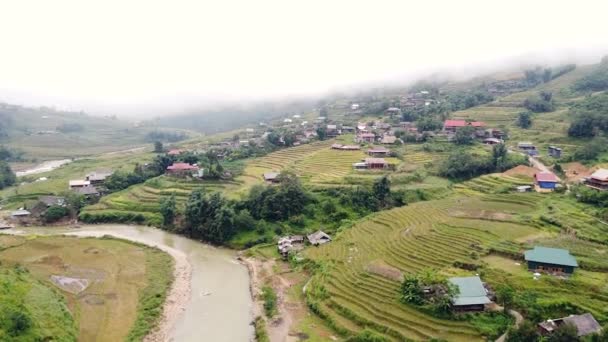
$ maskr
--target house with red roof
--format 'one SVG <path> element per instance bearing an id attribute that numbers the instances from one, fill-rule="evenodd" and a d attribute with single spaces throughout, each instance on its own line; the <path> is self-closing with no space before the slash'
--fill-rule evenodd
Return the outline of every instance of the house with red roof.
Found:
<path id="1" fill-rule="evenodd" d="M 448 132 L 455 133 L 458 128 L 461 128 L 467 126 L 471 126 L 477 128 L 481 128 L 485 127 L 485 123 L 477 121 L 469 122 L 468 122 L 464 120 L 447 120 L 444 122 L 444 126 L 443 131 Z"/>
<path id="2" fill-rule="evenodd" d="M 193 165 L 188 163 L 177 162 L 179 163 L 174 163 L 171 165 L 167 167 L 166 172 L 167 174 L 179 176 L 197 175 L 197 177 L 199 172 L 199 168 L 197 165 Z"/>
<path id="3" fill-rule="evenodd" d="M 182 150 L 178 149 L 172 149 L 167 152 L 167 155 L 176 156 L 181 154 L 182 152 Z"/>
<path id="4" fill-rule="evenodd" d="M 535 182 L 541 190 L 554 190 L 556 187 L 559 181 L 558 177 L 553 173 L 551 172 L 545 171 L 547 172 L 541 172 L 534 174 Z"/>

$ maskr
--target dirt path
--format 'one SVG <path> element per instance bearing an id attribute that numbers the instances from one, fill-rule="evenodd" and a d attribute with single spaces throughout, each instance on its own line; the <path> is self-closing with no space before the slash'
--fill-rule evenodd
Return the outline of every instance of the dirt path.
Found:
<path id="1" fill-rule="evenodd" d="M 523 321 L 524 319 L 522 315 L 518 312 L 514 310 L 509 310 L 508 313 L 515 318 L 515 323 L 514 327 L 517 328 L 518 328 Z M 506 340 L 507 334 L 507 333 L 502 334 L 499 338 L 494 341 L 496 342 L 503 342 Z"/>
<path id="2" fill-rule="evenodd" d="M 263 287 L 269 284 L 273 288 L 277 295 L 277 306 L 278 314 L 272 319 L 267 322 L 266 328 L 270 342 L 294 342 L 300 340 L 295 336 L 290 336 L 290 330 L 296 320 L 296 316 L 303 310 L 297 303 L 290 302 L 288 295 L 288 291 L 295 283 L 279 272 L 275 274 L 275 270 L 280 266 L 273 260 L 262 260 L 255 258 L 241 258 L 242 262 L 246 265 L 250 273 L 252 298 L 254 298 L 254 306 L 253 313 L 256 318 L 264 315 L 263 302 L 260 295 Z"/>
<path id="3" fill-rule="evenodd" d="M 175 259 L 174 278 L 172 286 L 164 304 L 162 317 L 157 327 L 144 338 L 144 342 L 163 342 L 169 340 L 170 332 L 178 318 L 185 310 L 185 308 L 190 299 L 191 293 L 191 283 L 192 267 L 184 253 L 180 251 L 167 247 L 161 246 L 157 247 L 169 254 Z"/>

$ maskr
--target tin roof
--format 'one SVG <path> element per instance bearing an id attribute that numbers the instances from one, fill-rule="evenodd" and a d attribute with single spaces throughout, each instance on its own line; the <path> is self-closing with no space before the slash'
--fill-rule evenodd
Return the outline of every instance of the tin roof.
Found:
<path id="1" fill-rule="evenodd" d="M 555 248 L 551 248 L 539 246 L 535 246 L 534 249 L 525 252 L 525 260 L 528 261 L 538 262 L 551 264 L 567 266 L 578 267 L 578 264 L 576 260 L 570 253 L 568 250 Z"/>
<path id="2" fill-rule="evenodd" d="M 487 296 L 487 292 L 481 280 L 478 276 L 473 276 L 471 277 L 458 277 L 450 278 L 449 282 L 458 287 L 459 292 L 453 300 L 453 304 L 458 306 L 465 305 L 478 305 L 491 303 L 490 299 Z"/>

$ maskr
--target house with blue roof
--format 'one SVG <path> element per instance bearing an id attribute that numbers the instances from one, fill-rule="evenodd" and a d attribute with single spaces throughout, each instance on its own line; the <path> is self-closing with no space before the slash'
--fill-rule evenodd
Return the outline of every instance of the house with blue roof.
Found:
<path id="1" fill-rule="evenodd" d="M 576 259 L 572 256 L 568 250 L 563 249 L 535 246 L 534 249 L 525 252 L 525 259 L 528 265 L 528 270 L 536 272 L 542 272 L 552 274 L 563 275 L 561 274 L 571 275 L 578 266 Z"/>
<path id="2" fill-rule="evenodd" d="M 458 288 L 458 294 L 456 294 L 452 300 L 452 305 L 455 310 L 462 311 L 485 311 L 485 305 L 492 303 L 489 297 L 489 293 L 478 276 L 473 276 L 471 277 L 456 277 L 448 279 L 450 283 Z"/>

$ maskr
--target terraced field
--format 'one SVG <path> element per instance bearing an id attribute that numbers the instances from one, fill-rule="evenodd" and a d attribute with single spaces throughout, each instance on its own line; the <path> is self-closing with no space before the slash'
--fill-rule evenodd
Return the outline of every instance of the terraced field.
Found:
<path id="1" fill-rule="evenodd" d="M 539 202 L 539 194 L 510 194 L 452 198 L 444 200 L 418 203 L 384 212 L 363 221 L 339 235 L 333 242 L 317 248 L 308 248 L 305 255 L 320 264 L 320 270 L 311 279 L 307 296 L 308 303 L 338 331 L 355 333 L 368 326 L 392 340 L 425 340 L 437 338 L 453 341 L 475 341 L 484 339 L 469 321 L 449 321 L 436 318 L 398 301 L 398 289 L 402 274 L 432 268 L 446 275 L 470 275 L 474 273 L 454 267 L 460 264 L 480 264 L 479 256 L 486 255 L 492 249 L 510 250 L 518 253 L 525 247 L 519 243 L 542 232 L 534 225 L 527 224 L 518 218 L 520 214 L 532 215 Z M 566 298 L 606 320 L 601 310 L 608 304 L 608 289 L 604 288 L 597 294 L 598 288 L 583 277 L 573 279 L 581 290 L 573 295 L 570 283 L 547 277 L 534 282 L 521 264 L 516 275 L 491 266 L 484 270 L 483 279 L 495 286 L 502 282 L 513 283 L 516 287 L 524 289 L 533 281 L 533 290 L 543 295 L 543 302 L 560 301 L 565 292 L 572 292 Z M 594 275 L 606 278 L 605 273 Z"/>
<path id="2" fill-rule="evenodd" d="M 514 191 L 514 187 L 521 185 L 532 185 L 532 179 L 525 176 L 509 176 L 501 174 L 489 174 L 461 183 L 454 185 L 453 189 L 462 194 L 469 195 L 477 195 L 481 193 L 493 193 L 510 192 Z"/>
<path id="3" fill-rule="evenodd" d="M 81 215 L 85 214 L 92 215 L 141 215 L 145 218 L 145 222 L 156 225 L 160 225 L 162 218 L 160 212 L 160 199 L 174 194 L 177 200 L 178 206 L 182 205 L 187 199 L 191 191 L 195 189 L 202 189 L 210 191 L 219 191 L 223 192 L 235 189 L 241 185 L 240 183 L 223 181 L 189 181 L 165 176 L 161 176 L 147 181 L 143 184 L 133 186 L 125 190 L 103 197 L 98 204 L 86 207 L 83 211 Z"/>
<path id="4" fill-rule="evenodd" d="M 327 148 L 318 151 L 308 158 L 304 160 L 299 160 L 294 163 L 293 167 L 302 177 L 313 185 L 330 186 L 342 186 L 345 182 L 344 177 L 350 174 L 354 173 L 352 166 L 353 163 L 359 162 L 367 156 L 363 151 L 343 151 Z"/>

